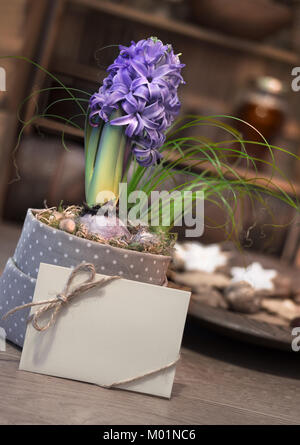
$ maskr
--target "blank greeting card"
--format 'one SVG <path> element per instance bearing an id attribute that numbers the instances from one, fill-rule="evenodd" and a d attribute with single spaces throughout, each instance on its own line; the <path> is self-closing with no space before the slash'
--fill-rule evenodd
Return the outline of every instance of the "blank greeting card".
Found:
<path id="1" fill-rule="evenodd" d="M 96 287 L 76 296 L 70 303 L 63 306 L 53 326 L 42 332 L 36 330 L 29 322 L 19 369 L 44 374 L 83 381 L 106 387 L 114 386 L 120 388 L 170 398 L 175 374 L 176 363 L 178 359 L 190 296 L 189 292 L 122 279 L 118 279 L 101 288 Z M 70 275 L 71 269 L 42 263 L 40 267 L 33 302 L 37 302 L 59 295 Z M 75 277 L 74 286 L 82 280 L 82 276 Z M 38 309 L 34 307 L 31 311 L 32 315 Z M 97 280 L 104 275 L 97 275 Z"/>

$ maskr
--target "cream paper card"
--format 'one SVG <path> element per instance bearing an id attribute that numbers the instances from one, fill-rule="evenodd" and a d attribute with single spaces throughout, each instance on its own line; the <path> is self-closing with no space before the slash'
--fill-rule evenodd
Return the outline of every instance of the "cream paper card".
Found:
<path id="1" fill-rule="evenodd" d="M 59 312 L 55 325 L 42 332 L 36 331 L 30 322 L 28 326 L 19 369 L 44 374 L 93 383 L 97 385 L 107 385 L 143 375 L 150 371 L 159 369 L 176 360 L 179 354 L 190 296 L 189 292 L 122 279 L 110 283 L 103 288 L 95 288 L 77 296 Z M 71 272 L 68 268 L 41 263 L 34 295 L 33 302 L 41 301 L 53 297 L 62 291 Z M 170 398 L 175 374 L 175 366 L 129 383 L 118 386 L 118 388 Z M 81 282 L 86 278 L 83 273 L 75 278 L 74 284 Z M 32 307 L 31 314 L 41 307 Z M 97 274 L 96 280 L 104 276 Z"/>

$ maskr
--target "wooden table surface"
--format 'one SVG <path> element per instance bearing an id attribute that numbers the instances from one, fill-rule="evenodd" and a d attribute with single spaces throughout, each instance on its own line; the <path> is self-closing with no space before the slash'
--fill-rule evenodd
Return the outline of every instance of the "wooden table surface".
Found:
<path id="1" fill-rule="evenodd" d="M 84 383 L 19 371 L 18 367 L 21 350 L 8 343 L 6 352 L 0 352 L 0 424 L 177 424 L 300 424 L 300 353 L 282 352 L 260 348 L 219 336 L 200 327 L 195 320 L 188 318 L 185 331 L 182 352 L 182 358 L 177 367 L 176 376 L 171 400 L 167 400 L 114 389 L 110 390 Z M 0 230 L 0 269 L 4 266 L 7 257 L 13 252 L 19 233 L 19 228 L 1 225 Z"/>

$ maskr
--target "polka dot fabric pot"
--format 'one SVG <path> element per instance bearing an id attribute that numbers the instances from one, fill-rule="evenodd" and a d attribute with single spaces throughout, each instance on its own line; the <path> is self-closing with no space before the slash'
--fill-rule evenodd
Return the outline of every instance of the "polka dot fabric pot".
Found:
<path id="1" fill-rule="evenodd" d="M 26 330 L 26 321 L 29 315 L 30 308 L 28 308 L 18 312 L 5 320 L 2 320 L 2 316 L 10 310 L 17 306 L 32 302 L 36 281 L 37 280 L 26 275 L 17 267 L 12 258 L 10 258 L 7 262 L 3 273 L 0 279 L 0 327 L 4 328 L 6 333 L 6 338 L 22 348 Z"/>
<path id="2" fill-rule="evenodd" d="M 77 237 L 60 230 L 56 230 L 37 220 L 34 215 L 34 210 L 29 208 L 24 224 L 22 233 L 12 259 L 9 259 L 0 280 L 0 319 L 9 310 L 16 306 L 30 302 L 33 295 L 40 262 L 67 267 L 74 267 L 83 261 L 94 263 L 97 272 L 108 275 L 118 275 L 127 279 L 158 285 L 163 285 L 166 281 L 166 272 L 170 261 L 170 257 L 145 253 L 112 247 Z M 23 310 L 15 313 L 5 321 L 0 321 L 0 326 L 5 328 L 7 339 L 22 347 L 26 328 L 26 318 L 30 310 Z"/>

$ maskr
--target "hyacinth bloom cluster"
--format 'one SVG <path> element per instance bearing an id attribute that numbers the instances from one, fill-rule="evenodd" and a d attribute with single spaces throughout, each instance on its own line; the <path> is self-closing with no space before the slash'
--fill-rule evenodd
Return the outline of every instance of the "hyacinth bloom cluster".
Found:
<path id="1" fill-rule="evenodd" d="M 182 64 L 170 45 L 165 45 L 159 40 L 155 38 L 149 38 L 136 43 L 132 42 L 129 47 L 120 46 L 120 54 L 108 69 L 108 74 L 98 92 L 91 97 L 90 104 L 90 124 L 98 127 L 100 119 L 114 126 L 125 126 L 125 134 L 131 142 L 132 151 L 140 165 L 147 167 L 156 163 L 161 157 L 159 150 L 165 140 L 165 133 L 180 111 L 180 103 L 177 93 L 178 87 L 183 81 L 181 74 Z M 122 113 L 117 117 L 113 116 L 116 110 Z"/>

